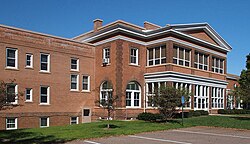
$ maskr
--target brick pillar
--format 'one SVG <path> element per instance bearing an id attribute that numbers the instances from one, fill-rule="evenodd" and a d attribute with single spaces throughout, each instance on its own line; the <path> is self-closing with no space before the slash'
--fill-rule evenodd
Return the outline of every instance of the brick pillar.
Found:
<path id="1" fill-rule="evenodd" d="M 191 109 L 194 109 L 194 99 L 195 89 L 195 85 L 193 83 L 192 87 L 192 91 L 193 95 L 191 97 Z"/>
<path id="2" fill-rule="evenodd" d="M 172 63 L 173 62 L 172 58 L 173 60 L 173 42 L 171 41 L 167 41 L 166 45 L 166 49 L 167 63 Z"/>

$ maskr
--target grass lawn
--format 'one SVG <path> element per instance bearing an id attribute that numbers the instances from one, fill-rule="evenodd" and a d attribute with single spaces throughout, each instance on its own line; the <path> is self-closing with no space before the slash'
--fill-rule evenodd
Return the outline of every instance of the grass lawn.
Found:
<path id="1" fill-rule="evenodd" d="M 85 124 L 73 125 L 44 128 L 24 129 L 8 131 L 0 131 L 0 143 L 26 143 L 24 144 L 31 143 L 59 143 L 76 139 L 83 139 L 100 137 L 116 135 L 128 135 L 143 132 L 162 130 L 181 128 L 183 127 L 180 123 L 181 121 L 180 119 L 175 121 L 167 123 L 153 123 L 141 121 L 112 121 L 114 128 L 107 130 L 105 127 L 107 121 L 89 123 Z M 184 127 L 198 126 L 214 126 L 230 128 L 246 129 L 250 130 L 250 117 L 230 116 L 205 116 L 203 117 L 196 117 L 184 119 Z"/>

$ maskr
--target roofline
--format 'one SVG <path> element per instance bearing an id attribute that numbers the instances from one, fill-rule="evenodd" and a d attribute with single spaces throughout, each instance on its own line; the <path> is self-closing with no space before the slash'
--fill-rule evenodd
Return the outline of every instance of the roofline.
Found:
<path id="1" fill-rule="evenodd" d="M 48 37 L 55 38 L 68 41 L 77 43 L 84 44 L 91 46 L 95 46 L 93 44 L 85 42 L 77 41 L 72 39 L 66 38 L 61 37 L 48 34 L 37 32 L 33 31 L 20 28 L 9 26 L 1 24 L 0 23 L 0 27 L 11 29 L 19 31 L 27 32 L 33 34 L 35 34 Z"/>

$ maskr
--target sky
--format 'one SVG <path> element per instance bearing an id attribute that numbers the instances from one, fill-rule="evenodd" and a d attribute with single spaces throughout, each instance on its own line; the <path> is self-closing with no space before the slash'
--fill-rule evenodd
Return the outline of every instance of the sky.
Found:
<path id="1" fill-rule="evenodd" d="M 110 23 L 119 19 L 141 26 L 143 26 L 143 22 L 146 21 L 154 23 L 161 26 L 165 26 L 167 24 L 178 24 L 208 22 L 219 34 L 225 40 L 232 46 L 233 50 L 228 53 L 227 66 L 227 72 L 230 73 L 240 75 L 241 69 L 245 69 L 246 61 L 246 55 L 250 53 L 250 46 L 248 46 L 250 39 L 250 0 L 0 0 L 0 24 L 17 27 L 37 32 L 49 34 L 66 38 L 71 38 L 89 31 L 93 29 L 93 20 L 99 18 L 103 20 L 103 25 Z"/>

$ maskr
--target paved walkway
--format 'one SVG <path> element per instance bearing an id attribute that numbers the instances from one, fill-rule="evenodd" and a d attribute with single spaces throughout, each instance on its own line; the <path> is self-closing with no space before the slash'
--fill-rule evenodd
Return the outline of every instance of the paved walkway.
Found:
<path id="1" fill-rule="evenodd" d="M 193 127 L 191 128 L 186 128 L 173 130 L 169 130 L 156 132 L 143 133 L 134 135 L 122 136 L 114 137 L 102 138 L 87 140 L 77 140 L 70 142 L 67 143 L 70 144 L 250 144 L 250 130 L 246 130 L 228 129 L 224 128 L 206 127 Z"/>

